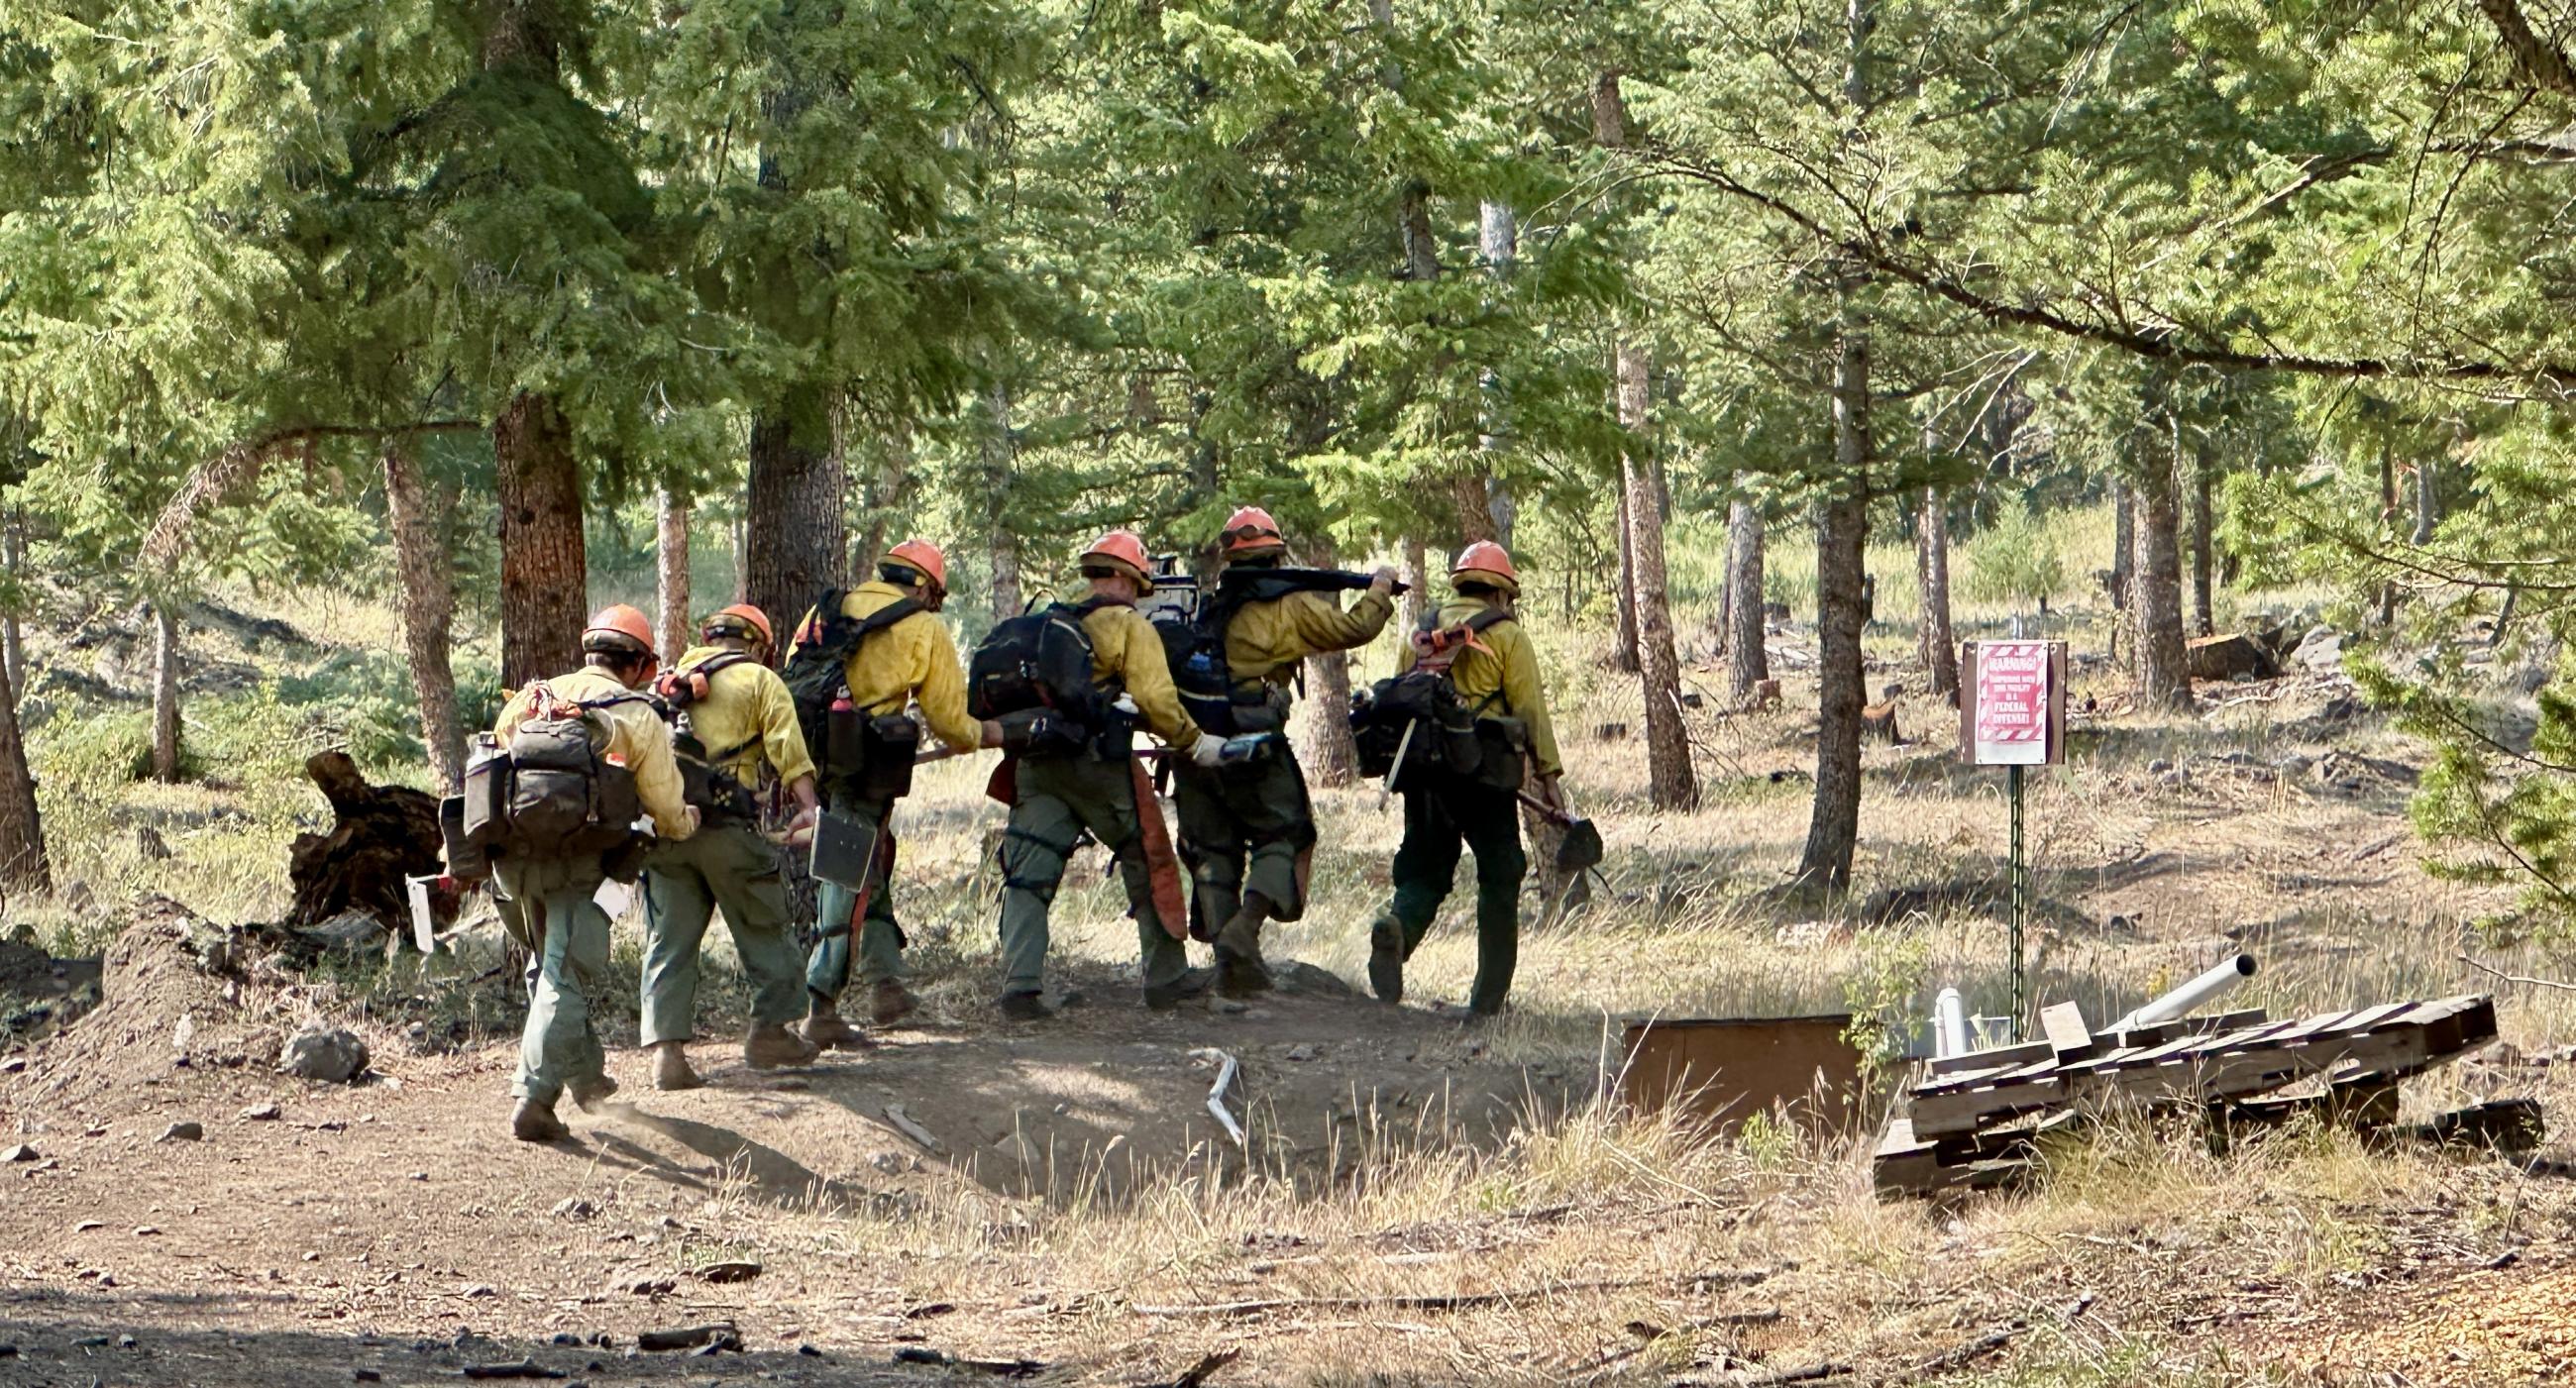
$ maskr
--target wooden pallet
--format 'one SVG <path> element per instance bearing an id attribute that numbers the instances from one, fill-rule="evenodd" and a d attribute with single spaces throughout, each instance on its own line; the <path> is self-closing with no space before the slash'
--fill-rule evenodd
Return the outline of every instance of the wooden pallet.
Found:
<path id="1" fill-rule="evenodd" d="M 2043 1012 L 2046 1041 L 1941 1060 L 1910 1090 L 1906 1113 L 1892 1123 L 1875 1161 L 1880 1189 L 1918 1193 L 1983 1182 L 1979 1168 L 2026 1165 L 2038 1140 L 2078 1117 L 2117 1104 L 2233 1109 L 2239 1120 L 2273 1118 L 2304 1109 L 2358 1122 L 2393 1105 L 2396 1083 L 2485 1046 L 2497 1036 L 2492 999 L 2468 995 L 2432 1001 L 2390 1004 L 2275 1022 L 2258 1013 L 2240 1012 L 2163 1024 L 2105 1037 L 2093 1036 L 2070 1004 Z M 2253 1103 L 2276 1089 L 2321 1080 L 2326 1090 L 2314 1098 Z"/>

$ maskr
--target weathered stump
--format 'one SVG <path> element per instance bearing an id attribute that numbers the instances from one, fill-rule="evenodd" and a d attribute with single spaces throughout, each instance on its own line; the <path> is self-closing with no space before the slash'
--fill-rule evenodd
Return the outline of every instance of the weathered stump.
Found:
<path id="1" fill-rule="evenodd" d="M 294 900 L 287 924 L 309 927 L 354 910 L 370 915 L 391 932 L 408 931 L 410 917 L 405 878 L 438 874 L 443 869 L 436 798 L 414 788 L 368 784 L 346 753 L 329 750 L 307 759 L 306 772 L 335 809 L 336 822 L 328 834 L 298 834 L 289 851 Z M 441 927 L 452 923 L 454 904 L 433 896 Z"/>

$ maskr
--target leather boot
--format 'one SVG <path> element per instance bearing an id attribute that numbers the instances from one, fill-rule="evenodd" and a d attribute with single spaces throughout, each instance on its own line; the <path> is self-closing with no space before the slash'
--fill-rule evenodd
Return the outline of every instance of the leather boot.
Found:
<path id="1" fill-rule="evenodd" d="M 772 1023 L 753 1026 L 746 1037 L 743 1054 L 746 1064 L 755 1069 L 769 1069 L 807 1065 L 814 1061 L 820 1053 L 817 1044 L 797 1035 L 784 1025 Z"/>
<path id="2" fill-rule="evenodd" d="M 861 1049 L 871 1044 L 863 1033 L 840 1016 L 834 1003 L 817 996 L 813 999 L 812 1009 L 801 1028 L 805 1040 L 822 1049 Z"/>
<path id="3" fill-rule="evenodd" d="M 891 1026 L 914 1013 L 919 1005 L 917 999 L 900 981 L 891 978 L 880 980 L 872 986 L 870 1015 L 872 1023 L 879 1027 Z"/>
<path id="4" fill-rule="evenodd" d="M 1368 971 L 1372 991 L 1380 1001 L 1391 1004 L 1401 1003 L 1403 996 L 1403 961 L 1401 924 L 1391 915 L 1381 915 L 1373 924 L 1371 930 L 1371 948 Z"/>
<path id="5" fill-rule="evenodd" d="M 603 1072 L 597 1075 L 574 1080 L 567 1084 L 566 1091 L 583 1112 L 592 1112 L 619 1091 L 619 1084 L 614 1078 Z"/>
<path id="6" fill-rule="evenodd" d="M 523 1098 L 518 1101 L 511 1118 L 512 1134 L 517 1140 L 534 1143 L 548 1143 L 564 1140 L 571 1136 L 569 1128 L 556 1117 L 551 1104 L 540 1104 L 533 1099 Z"/>
<path id="7" fill-rule="evenodd" d="M 1017 991 L 1002 994 L 997 1001 L 997 1007 L 1007 1019 L 1022 1021 L 1038 1021 L 1052 1017 L 1056 1010 L 1047 1004 L 1041 993 L 1033 991 Z"/>
<path id="8" fill-rule="evenodd" d="M 686 1055 L 684 1042 L 672 1041 L 657 1044 L 653 1084 L 655 1089 L 667 1092 L 695 1089 L 703 1086 L 703 1081 L 690 1065 Z"/>
<path id="9" fill-rule="evenodd" d="M 1154 1011 L 1172 1011 L 1186 1001 L 1204 996 L 1214 982 L 1211 970 L 1190 968 L 1166 985 L 1146 985 L 1143 993 L 1145 1006 Z"/>
<path id="10" fill-rule="evenodd" d="M 1259 938 L 1260 916 L 1238 913 L 1220 930 L 1214 947 L 1218 993 L 1229 998 L 1245 998 L 1271 990 L 1273 982 L 1260 955 Z"/>

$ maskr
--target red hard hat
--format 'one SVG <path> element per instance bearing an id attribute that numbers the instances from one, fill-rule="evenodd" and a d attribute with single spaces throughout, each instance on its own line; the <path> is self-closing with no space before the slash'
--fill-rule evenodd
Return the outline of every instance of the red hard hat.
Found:
<path id="1" fill-rule="evenodd" d="M 1471 575 L 1516 596 L 1519 591 L 1519 580 L 1510 556 L 1500 544 L 1492 541 L 1477 541 L 1460 552 L 1450 572 L 1453 583 Z"/>
<path id="2" fill-rule="evenodd" d="M 638 609 L 623 603 L 604 608 L 591 618 L 582 638 L 583 650 L 614 648 L 618 643 L 604 638 L 621 637 L 647 655 L 657 655 L 653 625 Z"/>
<path id="3" fill-rule="evenodd" d="M 716 628 L 723 619 L 732 618 L 750 626 L 757 634 L 762 645 L 774 645 L 773 627 L 767 615 L 757 607 L 746 603 L 730 605 L 711 615 L 702 626 L 702 631 Z"/>
<path id="4" fill-rule="evenodd" d="M 1226 554 L 1231 555 L 1253 551 L 1284 547 L 1285 543 L 1281 530 L 1269 512 L 1257 506 L 1246 506 L 1237 510 L 1227 521 L 1220 537 Z"/>
<path id="5" fill-rule="evenodd" d="M 1128 529 L 1114 529 L 1105 533 L 1078 557 L 1083 565 L 1103 564 L 1125 571 L 1143 589 L 1151 590 L 1152 582 L 1149 572 L 1149 560 L 1141 538 Z"/>
<path id="6" fill-rule="evenodd" d="M 947 588 L 945 555 L 938 547 L 925 539 L 911 538 L 901 542 L 888 551 L 885 562 L 904 564 L 924 574 L 933 588 L 944 592 Z"/>

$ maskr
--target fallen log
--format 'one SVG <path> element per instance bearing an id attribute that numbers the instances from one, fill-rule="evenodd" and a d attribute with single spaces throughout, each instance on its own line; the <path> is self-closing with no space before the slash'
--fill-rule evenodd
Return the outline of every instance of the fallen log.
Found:
<path id="1" fill-rule="evenodd" d="M 1539 1300 L 1575 1293 L 1629 1290 L 1651 1286 L 1754 1285 L 1771 1277 L 1769 1269 L 1723 1269 L 1677 1277 L 1628 1278 L 1565 1283 L 1501 1292 L 1419 1295 L 1286 1298 L 1232 1302 L 1129 1306 L 1132 1314 L 1160 1317 L 1212 1316 L 1226 1317 L 1261 1315 L 1279 1311 L 1428 1310 L 1454 1310 Z"/>
<path id="2" fill-rule="evenodd" d="M 436 798 L 410 787 L 370 785 L 346 752 L 326 751 L 307 759 L 305 771 L 333 808 L 336 822 L 327 834 L 299 833 L 290 847 L 289 874 L 295 897 L 286 924 L 303 928 L 355 911 L 371 917 L 391 933 L 409 932 L 408 877 L 437 875 L 442 869 Z M 455 903 L 433 895 L 439 928 L 453 924 Z"/>

